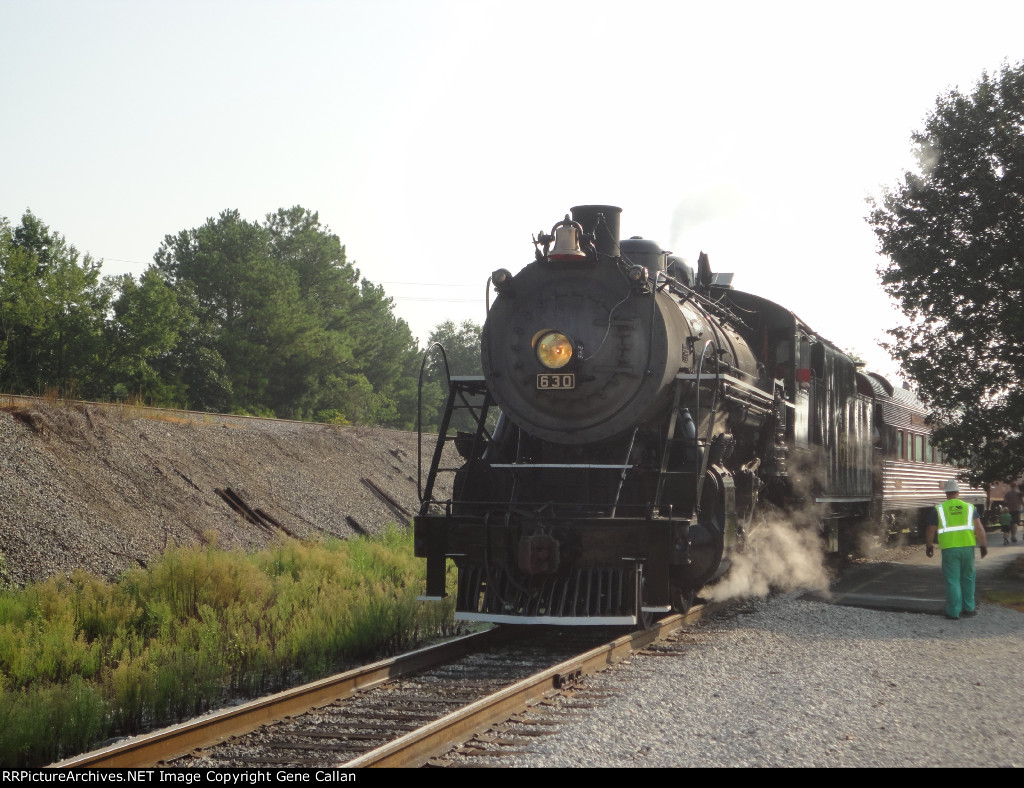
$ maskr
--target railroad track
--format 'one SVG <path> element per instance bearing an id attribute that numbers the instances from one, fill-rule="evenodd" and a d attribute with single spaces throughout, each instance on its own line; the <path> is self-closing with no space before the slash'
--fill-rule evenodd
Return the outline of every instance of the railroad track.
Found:
<path id="1" fill-rule="evenodd" d="M 684 616 L 671 614 L 648 629 L 617 636 L 609 629 L 537 627 L 500 627 L 335 676 L 54 764 L 58 768 L 349 768 L 445 765 L 442 755 L 484 734 L 488 729 L 562 693 L 571 693 L 583 677 L 612 666 L 712 612 L 712 606 L 697 606 Z"/>

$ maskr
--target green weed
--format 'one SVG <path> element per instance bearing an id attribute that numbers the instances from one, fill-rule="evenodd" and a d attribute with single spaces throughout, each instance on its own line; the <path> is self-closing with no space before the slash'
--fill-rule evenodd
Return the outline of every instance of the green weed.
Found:
<path id="1" fill-rule="evenodd" d="M 375 539 L 304 541 L 284 539 L 270 549 L 250 554 L 222 551 L 213 546 L 171 549 L 147 568 L 129 571 L 115 584 L 81 572 L 16 589 L 0 589 L 0 768 L 37 767 L 90 748 L 109 737 L 130 735 L 185 719 L 237 699 L 274 691 L 457 632 L 451 604 L 423 604 L 415 598 L 423 583 L 423 565 L 413 557 L 411 530 L 394 527 Z"/>

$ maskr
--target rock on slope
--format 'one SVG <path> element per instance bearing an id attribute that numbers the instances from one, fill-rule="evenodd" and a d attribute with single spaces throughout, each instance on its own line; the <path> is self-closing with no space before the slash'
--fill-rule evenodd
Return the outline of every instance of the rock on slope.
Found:
<path id="1" fill-rule="evenodd" d="M 343 538 L 376 532 L 390 523 L 407 524 L 418 507 L 417 434 L 364 427 L 347 427 L 213 416 L 138 408 L 11 398 L 0 401 L 0 552 L 5 557 L 7 579 L 22 583 L 81 568 L 109 577 L 150 560 L 169 545 L 216 543 L 223 548 L 256 549 L 274 543 L 282 534 L 302 538 L 323 534 Z M 232 492 L 256 514 L 257 523 L 247 520 L 217 491 Z M 433 436 L 424 436 L 422 458 L 425 467 L 433 449 Z"/>

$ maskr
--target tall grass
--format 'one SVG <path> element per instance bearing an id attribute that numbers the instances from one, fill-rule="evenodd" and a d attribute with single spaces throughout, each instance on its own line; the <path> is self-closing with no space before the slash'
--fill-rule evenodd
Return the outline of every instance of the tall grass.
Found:
<path id="1" fill-rule="evenodd" d="M 235 699 L 274 691 L 419 644 L 428 639 L 455 633 L 451 605 L 417 602 L 425 570 L 413 556 L 411 530 L 392 528 L 376 539 L 307 541 L 283 540 L 269 550 L 246 554 L 213 548 L 173 548 L 146 569 L 128 572 L 115 584 L 82 572 L 17 589 L 0 589 L 0 768 L 41 766 L 97 746 L 105 740 L 180 721 Z"/>

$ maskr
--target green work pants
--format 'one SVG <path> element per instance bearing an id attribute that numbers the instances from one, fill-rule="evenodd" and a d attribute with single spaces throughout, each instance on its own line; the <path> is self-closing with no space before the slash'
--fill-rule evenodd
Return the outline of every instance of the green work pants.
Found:
<path id="1" fill-rule="evenodd" d="M 942 565 L 946 594 L 946 615 L 957 619 L 963 611 L 975 611 L 975 548 L 971 546 L 947 548 L 941 550 Z"/>

